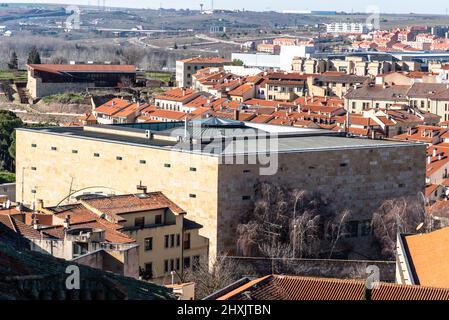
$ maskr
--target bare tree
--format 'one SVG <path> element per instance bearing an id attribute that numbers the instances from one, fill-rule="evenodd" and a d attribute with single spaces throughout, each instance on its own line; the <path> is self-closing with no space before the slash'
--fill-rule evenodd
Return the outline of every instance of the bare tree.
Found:
<path id="1" fill-rule="evenodd" d="M 216 257 L 210 264 L 206 257 L 203 257 L 193 263 L 192 268 L 186 271 L 183 281 L 186 282 L 195 282 L 195 299 L 201 299 L 225 287 L 241 278 L 247 270 L 242 269 L 234 260 L 228 259 L 224 256 Z"/>
<path id="2" fill-rule="evenodd" d="M 256 195 L 254 207 L 246 216 L 246 220 L 237 226 L 237 245 L 239 254 L 246 256 L 251 255 L 259 255 L 271 258 L 313 258 L 322 257 L 326 253 L 330 257 L 334 254 L 345 231 L 345 226 L 351 215 L 350 211 L 346 210 L 337 213 L 330 209 L 329 202 L 318 193 L 295 189 L 291 190 L 281 186 L 265 182 L 256 185 Z"/>
<path id="3" fill-rule="evenodd" d="M 396 241 L 398 233 L 415 233 L 417 226 L 423 223 L 423 231 L 431 231 L 431 217 L 425 214 L 424 205 L 424 198 L 420 195 L 406 198 L 405 197 L 394 199 L 384 201 L 378 210 L 373 214 L 372 225 L 374 236 L 380 246 L 382 256 L 387 259 L 394 259 L 395 257 Z"/>

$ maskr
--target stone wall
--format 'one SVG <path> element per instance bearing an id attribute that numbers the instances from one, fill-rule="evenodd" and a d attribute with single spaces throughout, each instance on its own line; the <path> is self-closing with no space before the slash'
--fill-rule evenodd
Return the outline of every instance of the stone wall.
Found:
<path id="1" fill-rule="evenodd" d="M 254 199 L 254 186 L 261 181 L 265 181 L 295 189 L 313 191 L 317 191 L 327 198 L 334 210 L 339 211 L 346 209 L 351 209 L 353 215 L 352 220 L 361 221 L 371 219 L 373 213 L 384 200 L 404 196 L 415 196 L 424 191 L 425 183 L 425 145 L 410 144 L 406 147 L 379 147 L 352 149 L 342 149 L 279 154 L 278 161 L 278 170 L 276 174 L 263 176 L 259 175 L 259 165 L 231 165 L 223 164 L 219 165 L 219 185 L 218 194 L 219 198 L 218 229 L 222 231 L 218 235 L 219 251 L 227 251 L 234 254 L 236 242 L 235 231 L 242 217 L 252 206 L 252 200 L 243 200 L 242 196 L 248 196 Z M 357 238 L 356 245 L 359 252 L 366 252 L 369 259 L 377 257 L 368 255 L 373 248 L 371 239 Z"/>
<path id="2" fill-rule="evenodd" d="M 375 266 L 379 268 L 380 281 L 391 282 L 395 282 L 395 269 L 396 265 L 395 261 L 376 261 L 354 260 L 332 260 L 328 259 L 324 260 L 316 259 L 276 259 L 245 257 L 225 257 L 236 263 L 240 272 L 244 273 L 249 271 L 249 275 L 264 276 L 270 274 L 284 274 L 302 276 L 350 279 L 366 279 L 369 274 L 367 271 L 367 266 Z"/>

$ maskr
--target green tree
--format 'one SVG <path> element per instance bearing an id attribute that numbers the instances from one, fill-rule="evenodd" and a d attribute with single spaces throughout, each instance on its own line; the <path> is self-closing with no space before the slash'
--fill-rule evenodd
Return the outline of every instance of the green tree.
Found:
<path id="1" fill-rule="evenodd" d="M 23 122 L 12 112 L 4 110 L 0 110 L 0 170 L 14 171 L 15 167 L 15 129 L 23 126 Z"/>
<path id="2" fill-rule="evenodd" d="M 243 66 L 244 64 L 242 60 L 238 59 L 234 59 L 232 62 L 232 65 L 237 66 Z"/>
<path id="3" fill-rule="evenodd" d="M 10 58 L 10 62 L 8 64 L 8 68 L 11 70 L 17 70 L 18 68 L 18 59 L 17 55 L 15 51 L 13 51 Z"/>
<path id="4" fill-rule="evenodd" d="M 35 46 L 33 46 L 29 53 L 27 63 L 30 64 L 41 64 L 41 60 L 39 52 Z"/>

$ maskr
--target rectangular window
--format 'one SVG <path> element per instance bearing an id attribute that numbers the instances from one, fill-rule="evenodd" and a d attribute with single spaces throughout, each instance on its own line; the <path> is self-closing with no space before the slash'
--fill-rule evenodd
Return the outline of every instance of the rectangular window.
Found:
<path id="1" fill-rule="evenodd" d="M 170 261 L 170 271 L 174 271 L 174 261 L 172 258 Z"/>
<path id="2" fill-rule="evenodd" d="M 193 267 L 195 270 L 198 266 L 200 261 L 200 256 L 194 256 L 193 259 Z"/>
<path id="3" fill-rule="evenodd" d="M 78 154 L 78 150 L 72 150 L 73 155 L 74 154 Z"/>
<path id="4" fill-rule="evenodd" d="M 145 263 L 145 268 L 144 268 L 147 280 L 148 279 L 152 279 L 153 277 L 153 271 L 152 264 L 151 262 L 149 263 Z"/>
<path id="5" fill-rule="evenodd" d="M 117 160 L 121 161 L 122 160 L 124 159 L 120 156 L 117 156 L 116 159 Z"/>
<path id="6" fill-rule="evenodd" d="M 94 153 L 94 157 L 100 157 L 100 154 L 98 153 Z"/>
<path id="7" fill-rule="evenodd" d="M 141 163 L 139 164 L 146 164 L 146 162 L 147 161 L 143 160 L 138 161 Z"/>
<path id="8" fill-rule="evenodd" d="M 249 200 L 252 198 L 249 196 L 242 196 L 242 200 Z"/>
<path id="9" fill-rule="evenodd" d="M 176 270 L 180 270 L 180 260 L 178 257 L 176 260 Z"/>
<path id="10" fill-rule="evenodd" d="M 162 215 L 156 215 L 155 218 L 155 224 L 162 224 Z"/>
<path id="11" fill-rule="evenodd" d="M 190 268 L 190 257 L 184 257 L 184 269 L 186 269 Z"/>
<path id="12" fill-rule="evenodd" d="M 171 164 L 166 163 L 165 162 L 164 167 L 169 168 L 171 167 Z"/>
<path id="13" fill-rule="evenodd" d="M 180 245 L 180 234 L 176 234 L 176 247 L 179 247 Z"/>
<path id="14" fill-rule="evenodd" d="M 190 249 L 191 244 L 190 241 L 190 233 L 185 233 L 184 236 L 183 247 L 185 250 Z"/>
<path id="15" fill-rule="evenodd" d="M 153 248 L 153 238 L 151 237 L 147 238 L 146 237 L 144 241 L 145 245 L 145 251 L 151 251 Z"/>
<path id="16" fill-rule="evenodd" d="M 170 247 L 174 247 L 175 245 L 175 236 L 176 235 L 172 234 L 170 236 Z"/>
<path id="17" fill-rule="evenodd" d="M 33 148 L 36 148 L 38 146 L 35 144 L 31 144 L 32 149 Z"/>
<path id="18" fill-rule="evenodd" d="M 142 227 L 140 228 L 144 227 L 145 223 L 145 218 L 143 217 L 136 217 L 135 219 L 135 223 L 134 223 L 136 227 Z"/>
<path id="19" fill-rule="evenodd" d="M 32 172 L 33 171 L 36 171 L 38 169 L 35 167 L 31 167 Z"/>
<path id="20" fill-rule="evenodd" d="M 189 197 L 192 198 L 196 198 L 196 194 L 189 194 Z"/>
<path id="21" fill-rule="evenodd" d="M 168 273 L 166 272 L 170 271 L 168 269 L 168 260 L 165 260 L 164 263 L 164 272 Z"/>
<path id="22" fill-rule="evenodd" d="M 169 235 L 165 235 L 165 248 L 168 248 L 169 246 Z"/>
<path id="23" fill-rule="evenodd" d="M 190 171 L 195 172 L 198 170 L 194 167 L 190 167 Z"/>
<path id="24" fill-rule="evenodd" d="M 51 149 L 52 151 L 56 151 L 57 149 L 57 147 L 52 146 Z"/>

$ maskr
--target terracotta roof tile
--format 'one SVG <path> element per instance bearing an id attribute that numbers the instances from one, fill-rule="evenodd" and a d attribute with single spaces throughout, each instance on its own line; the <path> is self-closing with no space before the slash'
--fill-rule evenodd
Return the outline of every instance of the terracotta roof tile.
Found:
<path id="1" fill-rule="evenodd" d="M 250 299 L 255 300 L 365 300 L 365 285 L 364 281 L 358 280 L 335 279 L 294 276 L 270 275 L 249 282 L 234 290 L 221 296 L 216 300 L 246 300 Z M 449 289 L 402 285 L 389 283 L 380 283 L 379 288 L 374 288 L 371 292 L 371 300 L 449 300 Z"/>

